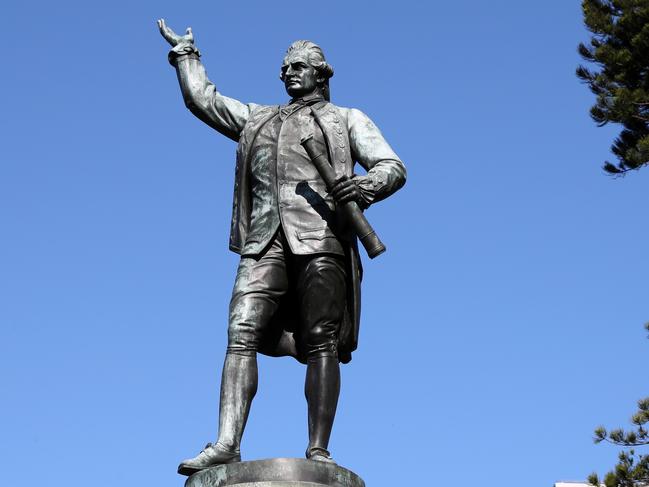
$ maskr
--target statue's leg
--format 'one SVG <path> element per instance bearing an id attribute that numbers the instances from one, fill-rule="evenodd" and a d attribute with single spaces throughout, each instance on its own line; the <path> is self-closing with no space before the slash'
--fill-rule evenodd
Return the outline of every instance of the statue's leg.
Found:
<path id="1" fill-rule="evenodd" d="M 248 417 L 252 401 L 257 391 L 258 379 L 256 352 L 247 355 L 231 352 L 227 352 L 222 373 L 220 399 L 218 446 L 227 451 L 239 454 L 241 440 Z"/>
<path id="2" fill-rule="evenodd" d="M 328 450 L 328 446 L 337 406 L 340 388 L 340 374 L 337 350 L 337 337 L 344 314 L 346 291 L 346 283 L 344 261 L 339 257 L 328 255 L 318 255 L 308 258 L 304 258 L 299 266 L 298 293 L 304 330 L 304 339 L 307 352 L 307 368 L 305 384 L 305 392 L 308 408 L 309 444 L 307 451 L 307 458 L 324 461 L 332 461 Z"/>
<path id="3" fill-rule="evenodd" d="M 331 356 L 308 357 L 305 385 L 305 394 L 307 399 L 308 409 L 309 444 L 306 454 L 307 458 L 326 461 L 331 459 L 328 446 L 336 411 L 340 388 L 340 374 L 338 358 Z"/>
<path id="4" fill-rule="evenodd" d="M 238 451 L 252 401 L 257 391 L 257 363 L 256 356 L 260 341 L 272 317 L 278 308 L 280 299 L 288 291 L 288 281 L 284 251 L 285 240 L 280 229 L 273 241 L 261 257 L 242 257 L 238 270 L 230 306 L 228 337 L 228 347 L 222 377 L 220 403 L 219 436 L 218 443 L 232 451 Z"/>
<path id="5" fill-rule="evenodd" d="M 223 368 L 221 385 L 218 441 L 213 445 L 209 444 L 196 458 L 183 461 L 179 467 L 179 472 L 187 475 L 213 465 L 240 461 L 240 445 L 252 401 L 256 393 L 258 377 L 256 356 L 260 341 L 288 286 L 285 258 L 283 252 L 283 237 L 280 231 L 263 255 L 256 257 L 242 257 L 239 266 L 231 300 L 228 333 L 228 347 Z"/>

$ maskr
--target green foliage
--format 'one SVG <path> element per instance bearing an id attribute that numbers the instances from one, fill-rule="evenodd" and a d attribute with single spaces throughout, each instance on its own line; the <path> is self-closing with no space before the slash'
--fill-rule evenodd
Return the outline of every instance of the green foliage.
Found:
<path id="1" fill-rule="evenodd" d="M 584 60 L 596 67 L 593 71 L 582 65 L 577 68 L 576 74 L 596 96 L 596 101 L 589 114 L 600 127 L 610 122 L 622 124 L 623 129 L 612 145 L 612 152 L 618 157 L 617 165 L 606 161 L 603 168 L 610 174 L 620 174 L 649 164 L 649 0 L 582 0 L 582 8 L 586 27 L 592 34 L 589 45 L 579 44 L 578 51 Z"/>
<path id="2" fill-rule="evenodd" d="M 645 427 L 649 422 L 649 397 L 638 400 L 638 410 L 631 416 L 631 422 L 636 428 L 632 430 L 614 429 L 609 432 L 602 425 L 595 429 L 594 434 L 595 443 L 607 442 L 627 448 L 618 454 L 618 462 L 612 470 L 605 474 L 602 481 L 596 473 L 591 474 L 588 478 L 589 483 L 595 486 L 605 485 L 607 487 L 638 487 L 649 486 L 649 455 L 636 454 L 634 447 L 649 445 L 649 432 Z M 644 327 L 649 331 L 649 322 Z"/>
<path id="3" fill-rule="evenodd" d="M 607 487 L 639 487 L 649 485 L 649 456 L 644 455 L 636 455 L 633 449 L 620 452 L 618 456 L 619 461 L 613 470 L 607 473 L 601 482 L 596 473 L 591 474 L 588 478 L 589 483 L 595 486 L 599 486 L 603 484 Z"/>

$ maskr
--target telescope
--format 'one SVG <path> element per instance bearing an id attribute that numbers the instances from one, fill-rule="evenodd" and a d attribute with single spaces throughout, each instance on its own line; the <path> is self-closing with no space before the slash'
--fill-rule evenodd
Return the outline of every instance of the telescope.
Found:
<path id="1" fill-rule="evenodd" d="M 340 206 L 340 208 L 343 214 L 369 256 L 372 259 L 381 254 L 387 249 L 381 241 L 361 210 L 356 201 L 349 201 Z M 331 165 L 326 151 L 326 147 L 320 148 L 313 138 L 313 134 L 309 134 L 301 140 L 301 144 L 304 148 L 324 181 L 327 189 L 329 193 L 338 182 L 335 171 Z"/>

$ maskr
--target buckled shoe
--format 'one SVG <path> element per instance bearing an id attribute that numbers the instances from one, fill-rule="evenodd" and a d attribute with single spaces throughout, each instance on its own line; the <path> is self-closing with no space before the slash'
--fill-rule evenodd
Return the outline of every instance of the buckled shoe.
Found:
<path id="1" fill-rule="evenodd" d="M 219 444 L 208 443 L 205 447 L 196 457 L 182 461 L 178 468 L 178 474 L 189 476 L 199 471 L 215 465 L 234 463 L 242 461 L 239 451 L 233 452 L 229 451 Z"/>
<path id="2" fill-rule="evenodd" d="M 331 456 L 329 451 L 325 449 L 317 447 L 312 447 L 307 450 L 306 454 L 306 458 L 310 460 L 317 461 L 325 463 L 330 463 L 335 464 L 335 462 Z"/>

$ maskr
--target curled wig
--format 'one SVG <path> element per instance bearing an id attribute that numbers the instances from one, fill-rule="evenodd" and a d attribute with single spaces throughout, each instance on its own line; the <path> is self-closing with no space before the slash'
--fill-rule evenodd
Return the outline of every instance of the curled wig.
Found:
<path id="1" fill-rule="evenodd" d="M 323 86 L 323 92 L 324 98 L 330 102 L 329 79 L 334 75 L 334 68 L 326 62 L 322 49 L 316 44 L 307 40 L 299 40 L 292 43 L 285 55 L 284 60 L 285 64 L 291 54 L 301 51 L 307 52 L 306 53 L 309 63 L 317 72 L 321 76 L 325 78 Z M 284 82 L 284 73 L 280 71 L 280 79 Z"/>

